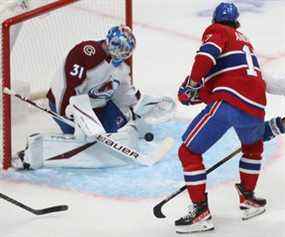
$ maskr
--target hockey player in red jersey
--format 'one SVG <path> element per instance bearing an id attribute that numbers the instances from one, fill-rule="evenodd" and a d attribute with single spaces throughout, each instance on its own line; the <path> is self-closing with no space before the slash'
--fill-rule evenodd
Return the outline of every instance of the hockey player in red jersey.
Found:
<path id="1" fill-rule="evenodd" d="M 207 104 L 206 108 L 192 121 L 183 136 L 183 142 L 179 149 L 178 154 L 184 170 L 184 177 L 193 206 L 187 215 L 175 221 L 176 231 L 180 233 L 187 233 L 214 229 L 211 215 L 208 205 L 208 199 L 206 191 L 206 171 L 203 161 L 202 155 L 223 136 L 230 127 L 234 128 L 242 145 L 243 154 L 239 162 L 240 183 L 235 185 L 240 199 L 240 207 L 243 219 L 248 219 L 264 212 L 266 203 L 265 199 L 255 197 L 254 192 L 261 167 L 262 154 L 263 150 L 264 120 L 266 101 L 266 86 L 261 74 L 261 70 L 252 45 L 248 38 L 237 30 L 240 25 L 238 21 L 239 13 L 237 7 L 231 3 L 220 3 L 213 13 L 213 22 L 205 31 L 202 38 L 202 45 L 198 51 L 190 74 L 179 89 L 178 96 L 179 100 L 182 104 L 187 105 L 203 102 Z"/>
<path id="2" fill-rule="evenodd" d="M 55 76 L 51 87 L 48 93 L 49 104 L 51 109 L 63 116 L 69 116 L 71 112 L 69 105 L 71 96 L 86 94 L 88 95 L 92 106 L 97 116 L 101 122 L 106 132 L 115 132 L 127 122 L 126 115 L 130 107 L 134 106 L 137 102 L 140 96 L 140 92 L 131 85 L 130 74 L 130 68 L 124 61 L 131 56 L 135 48 L 136 42 L 135 37 L 129 27 L 121 25 L 112 27 L 107 34 L 106 39 L 99 41 L 90 40 L 81 42 L 71 49 L 66 58 L 63 68 L 60 68 L 58 72 Z M 55 120 L 64 133 L 74 133 L 74 128 L 58 120 Z"/>

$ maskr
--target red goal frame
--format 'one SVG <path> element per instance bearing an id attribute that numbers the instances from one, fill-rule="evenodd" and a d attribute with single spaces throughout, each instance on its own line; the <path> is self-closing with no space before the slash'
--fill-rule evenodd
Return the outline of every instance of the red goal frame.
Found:
<path id="1" fill-rule="evenodd" d="M 10 18 L 5 20 L 2 24 L 2 75 L 2 92 L 4 87 L 11 88 L 11 70 L 10 39 L 10 30 L 11 26 L 21 22 L 23 22 L 33 18 L 55 10 L 73 3 L 77 2 L 82 0 L 58 0 L 51 3 L 37 8 L 19 15 Z M 2 134 L 3 138 L 2 151 L 2 164 L 4 170 L 8 169 L 11 165 L 12 144 L 11 117 L 11 99 L 9 95 L 3 93 L 2 98 L 2 121 L 3 129 Z M 132 0 L 125 0 L 125 6 L 126 20 L 125 24 L 132 28 L 133 23 L 132 10 Z M 132 65 L 132 57 L 128 61 L 129 64 Z"/>

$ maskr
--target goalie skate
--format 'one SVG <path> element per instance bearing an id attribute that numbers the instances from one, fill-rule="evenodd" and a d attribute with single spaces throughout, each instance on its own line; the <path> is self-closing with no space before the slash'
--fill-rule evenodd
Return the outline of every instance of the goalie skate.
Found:
<path id="1" fill-rule="evenodd" d="M 26 147 L 24 150 L 18 152 L 14 155 L 13 156 L 11 161 L 12 165 L 12 167 L 18 170 L 22 170 L 37 169 L 42 167 L 43 165 L 43 139 L 41 135 L 42 134 L 32 134 L 27 138 L 27 142 Z"/>
<path id="2" fill-rule="evenodd" d="M 237 190 L 239 195 L 240 201 L 240 209 L 242 212 L 242 220 L 247 220 L 259 215 L 260 215 L 265 212 L 266 199 L 261 198 L 257 198 L 254 196 L 254 192 L 249 192 L 245 191 L 241 184 L 236 184 L 235 187 Z"/>
<path id="3" fill-rule="evenodd" d="M 29 164 L 24 161 L 25 151 L 26 150 L 23 150 L 16 153 L 16 154 L 12 156 L 11 163 L 12 167 L 16 169 L 17 170 L 26 170 L 30 169 L 30 164 Z"/>
<path id="4" fill-rule="evenodd" d="M 202 232 L 212 230 L 214 229 L 214 224 L 213 226 L 211 215 L 209 210 L 208 207 L 207 201 L 203 201 L 205 202 L 197 203 L 193 204 L 193 208 L 190 208 L 189 213 L 185 216 L 175 221 L 176 233 L 180 234 L 184 234 L 196 232 Z"/>

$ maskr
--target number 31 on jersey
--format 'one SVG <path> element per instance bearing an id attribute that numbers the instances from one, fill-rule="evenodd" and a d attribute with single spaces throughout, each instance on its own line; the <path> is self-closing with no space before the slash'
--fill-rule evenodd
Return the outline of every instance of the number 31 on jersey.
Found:
<path id="1" fill-rule="evenodd" d="M 81 66 L 77 64 L 74 64 L 72 69 L 70 73 L 71 76 L 78 77 L 80 79 L 82 78 L 84 71 L 84 67 Z"/>

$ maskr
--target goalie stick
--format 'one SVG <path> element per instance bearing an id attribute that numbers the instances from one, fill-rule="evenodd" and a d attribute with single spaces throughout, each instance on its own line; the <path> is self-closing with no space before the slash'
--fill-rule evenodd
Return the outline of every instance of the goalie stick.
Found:
<path id="1" fill-rule="evenodd" d="M 162 147 L 160 147 L 158 152 L 156 152 L 152 155 L 149 155 L 153 158 L 152 159 L 148 159 L 145 157 L 140 153 L 133 149 L 119 143 L 111 138 L 106 136 L 102 134 L 98 134 L 94 137 L 96 141 L 102 144 L 112 150 L 134 161 L 136 161 L 142 165 L 150 166 L 154 164 L 163 158 L 163 157 L 172 146 L 174 141 L 170 139 L 172 138 L 167 138 Z M 36 103 L 21 95 L 16 93 L 9 89 L 5 87 L 3 91 L 5 94 L 12 95 L 21 100 L 47 113 L 53 117 L 58 119 L 73 127 L 74 127 L 74 122 L 48 109 L 43 107 Z M 88 116 L 92 121 L 94 119 L 90 117 L 86 114 L 82 113 L 83 115 Z M 77 110 L 80 112 L 78 109 Z"/>
<path id="2" fill-rule="evenodd" d="M 27 211 L 36 215 L 41 215 L 48 214 L 50 213 L 63 211 L 68 210 L 68 206 L 66 205 L 62 205 L 52 206 L 47 208 L 41 209 L 34 209 L 12 198 L 2 193 L 0 193 L 0 198 L 1 198 L 21 208 L 22 208 Z"/>
<path id="3" fill-rule="evenodd" d="M 174 145 L 174 141 L 171 137 L 167 137 L 160 143 L 159 147 L 154 153 L 152 156 L 152 161 L 155 163 L 161 160 L 173 146 Z M 47 161 L 56 160 L 69 159 L 73 156 L 87 149 L 91 146 L 97 143 L 97 141 L 93 141 L 95 142 L 86 143 L 80 146 L 73 149 L 52 157 L 48 158 Z"/>
<path id="4" fill-rule="evenodd" d="M 158 218 L 163 218 L 167 217 L 162 213 L 162 207 L 171 200 L 182 192 L 187 189 L 187 186 L 185 185 L 180 188 L 180 189 L 166 197 L 166 198 L 157 204 L 153 209 L 153 214 Z M 207 168 L 206 174 L 208 174 L 232 158 L 236 155 L 241 152 L 241 148 L 239 148 L 233 152 L 218 162 L 216 163 L 208 169 Z"/>
<path id="5" fill-rule="evenodd" d="M 29 99 L 28 98 L 16 93 L 10 89 L 6 87 L 3 89 L 3 93 L 4 93 L 11 96 L 12 95 L 21 100 L 49 114 L 50 115 L 54 118 L 58 119 L 67 124 L 73 127 L 74 127 L 74 123 L 70 120 L 66 118 L 63 116 L 61 116 L 54 112 L 48 109 L 43 107 L 37 103 L 36 103 Z"/>

